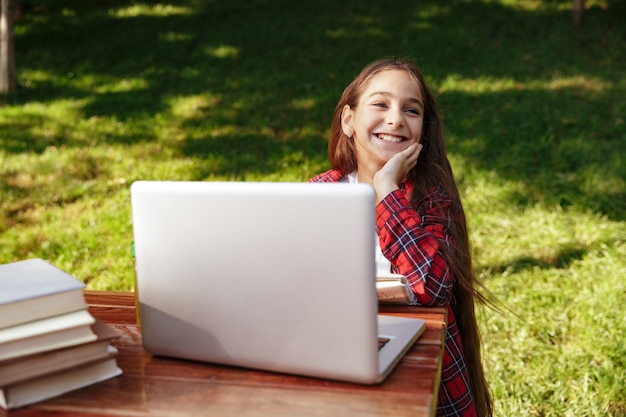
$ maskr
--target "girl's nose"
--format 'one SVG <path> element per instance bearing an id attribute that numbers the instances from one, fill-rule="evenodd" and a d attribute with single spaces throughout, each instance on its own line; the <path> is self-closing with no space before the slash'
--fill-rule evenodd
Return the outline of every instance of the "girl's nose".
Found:
<path id="1" fill-rule="evenodd" d="M 403 115 L 401 109 L 395 108 L 393 108 L 388 111 L 386 119 L 387 124 L 395 126 L 402 126 L 404 120 Z"/>

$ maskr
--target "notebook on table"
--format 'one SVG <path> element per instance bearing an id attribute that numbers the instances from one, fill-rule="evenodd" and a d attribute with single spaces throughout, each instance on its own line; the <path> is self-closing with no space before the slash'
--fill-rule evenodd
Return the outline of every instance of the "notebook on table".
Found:
<path id="1" fill-rule="evenodd" d="M 380 383 L 384 379 L 424 330 L 424 320 L 379 315 L 375 282 L 374 242 L 374 190 L 365 184 L 156 181 L 138 181 L 131 185 L 131 197 L 137 292 L 144 349 L 156 355 L 366 384 Z M 379 350 L 379 337 L 390 340 Z"/>

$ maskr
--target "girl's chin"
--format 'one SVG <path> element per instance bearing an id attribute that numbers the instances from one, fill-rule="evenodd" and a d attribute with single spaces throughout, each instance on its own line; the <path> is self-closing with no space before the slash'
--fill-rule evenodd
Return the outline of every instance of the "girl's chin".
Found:
<path id="1" fill-rule="evenodd" d="M 379 155 L 378 158 L 378 165 L 380 165 L 379 168 L 381 168 L 396 154 L 387 155 L 387 154 L 385 155 Z"/>
<path id="2" fill-rule="evenodd" d="M 407 141 L 408 142 L 404 142 L 400 145 L 395 146 L 391 147 L 387 147 L 384 149 L 380 149 L 378 153 L 379 157 L 386 162 L 398 153 L 403 151 L 409 147 L 410 143 Z"/>

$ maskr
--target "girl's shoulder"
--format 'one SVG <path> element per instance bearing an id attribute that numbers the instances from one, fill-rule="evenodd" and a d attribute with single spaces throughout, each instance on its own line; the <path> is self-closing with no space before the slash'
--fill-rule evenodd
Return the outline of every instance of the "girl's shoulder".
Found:
<path id="1" fill-rule="evenodd" d="M 417 202 L 417 206 L 430 206 L 445 203 L 450 203 L 453 199 L 442 185 L 434 185 L 422 190 L 414 187 L 413 184 L 407 184 L 407 194 L 412 194 L 414 196 L 413 201 Z"/>
<path id="2" fill-rule="evenodd" d="M 344 176 L 344 175 L 340 170 L 332 169 L 325 172 L 318 174 L 309 180 L 308 182 L 337 182 L 341 180 Z"/>

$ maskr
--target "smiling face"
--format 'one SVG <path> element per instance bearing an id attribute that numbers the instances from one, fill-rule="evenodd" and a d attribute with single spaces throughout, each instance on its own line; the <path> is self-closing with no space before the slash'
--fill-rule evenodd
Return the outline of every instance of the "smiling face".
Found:
<path id="1" fill-rule="evenodd" d="M 355 142 L 356 155 L 359 173 L 363 172 L 372 175 L 376 172 L 394 155 L 420 140 L 423 122 L 424 102 L 421 90 L 417 81 L 405 70 L 384 70 L 372 76 L 360 97 L 356 107 L 344 106 L 341 118 L 343 131 L 348 137 L 352 137 Z"/>

